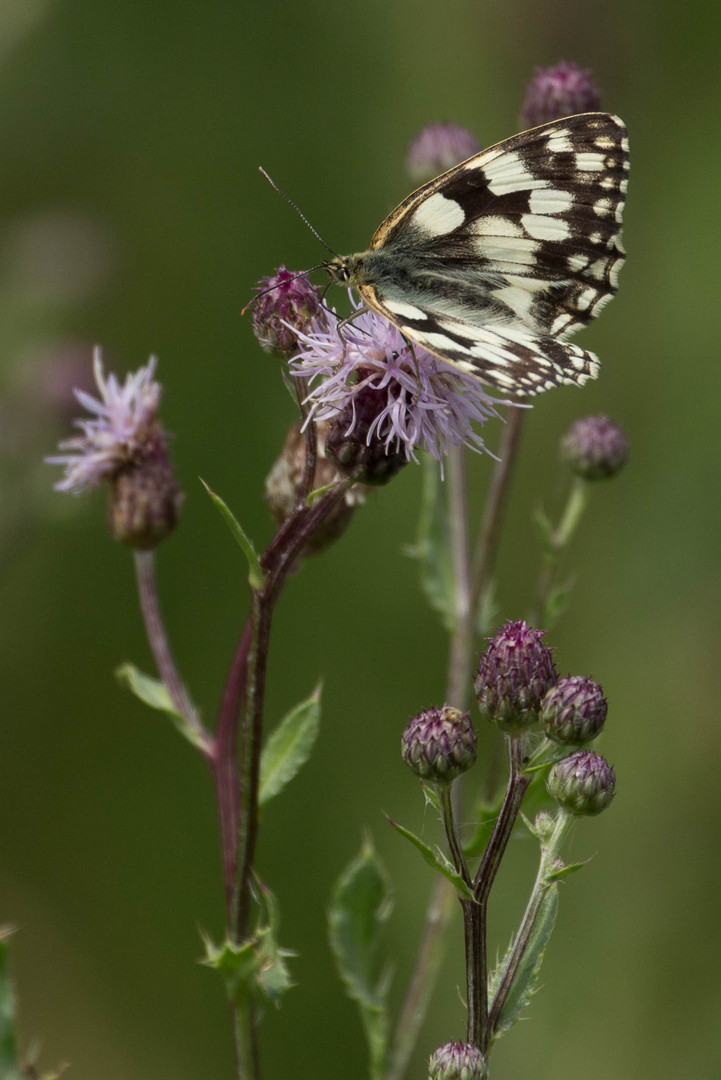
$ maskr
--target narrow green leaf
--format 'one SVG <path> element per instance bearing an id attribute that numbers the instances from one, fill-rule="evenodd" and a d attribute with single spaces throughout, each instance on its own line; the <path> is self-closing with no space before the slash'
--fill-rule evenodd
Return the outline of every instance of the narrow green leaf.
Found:
<path id="1" fill-rule="evenodd" d="M 548 888 L 539 908 L 529 939 L 492 1035 L 496 1039 L 506 1032 L 518 1018 L 538 988 L 541 965 L 547 944 L 555 923 L 558 903 L 558 885 L 552 884 Z M 492 976 L 489 990 L 492 1001 L 506 970 L 512 954 L 512 947 Z"/>
<path id="2" fill-rule="evenodd" d="M 423 484 L 416 545 L 407 549 L 407 553 L 418 560 L 421 586 L 432 608 L 441 615 L 444 626 L 452 630 L 455 616 L 455 585 L 445 493 L 440 478 L 438 463 L 427 453 L 423 458 Z"/>
<path id="3" fill-rule="evenodd" d="M 567 609 L 571 599 L 573 586 L 573 582 L 570 581 L 564 584 L 555 585 L 549 592 L 544 603 L 544 618 L 543 625 L 549 628 L 554 625 Z"/>
<path id="4" fill-rule="evenodd" d="M 387 1057 L 388 1039 L 387 996 L 390 982 L 388 973 L 377 973 L 377 955 L 381 931 L 390 913 L 391 906 L 390 891 L 386 874 L 370 843 L 365 841 L 358 857 L 351 862 L 337 881 L 333 891 L 328 917 L 329 939 L 339 973 L 349 997 L 357 1003 L 369 1050 L 371 1078 L 383 1077 Z"/>
<path id="5" fill-rule="evenodd" d="M 17 1047 L 15 1004 L 14 992 L 9 973 L 8 950 L 8 939 L 14 931 L 9 927 L 0 927 L 0 1077 L 10 1080 L 20 1076 Z"/>
<path id="6" fill-rule="evenodd" d="M 321 687 L 319 685 L 307 699 L 296 706 L 288 713 L 269 737 L 262 752 L 260 765 L 259 804 L 261 807 L 280 792 L 295 776 L 310 756 L 319 731 Z"/>
<path id="7" fill-rule="evenodd" d="M 388 823 L 415 846 L 429 866 L 437 870 L 453 884 L 460 895 L 465 899 L 473 899 L 473 894 L 460 875 L 455 869 L 450 861 L 440 852 L 431 848 L 412 832 L 387 816 Z"/>
<path id="8" fill-rule="evenodd" d="M 177 711 L 167 688 L 162 681 L 144 673 L 129 661 L 117 667 L 115 674 L 119 682 L 145 704 L 154 709 L 165 712 L 171 719 L 177 730 L 192 744 L 203 750 L 207 750 L 207 746 L 202 734 L 188 724 L 182 714 Z"/>
<path id="9" fill-rule="evenodd" d="M 258 556 L 252 542 L 225 502 L 200 477 L 201 481 L 212 501 L 224 519 L 236 541 L 241 548 L 247 560 L 249 573 L 248 579 L 252 589 L 259 589 L 263 587 L 265 580 Z"/>
<path id="10" fill-rule="evenodd" d="M 546 513 L 541 509 L 537 509 L 533 515 L 533 520 L 538 537 L 545 552 L 550 555 L 556 555 L 557 551 L 557 547 L 553 525 Z"/>
<path id="11" fill-rule="evenodd" d="M 563 880 L 587 865 L 590 859 L 566 865 L 550 872 L 547 876 L 548 882 Z"/>

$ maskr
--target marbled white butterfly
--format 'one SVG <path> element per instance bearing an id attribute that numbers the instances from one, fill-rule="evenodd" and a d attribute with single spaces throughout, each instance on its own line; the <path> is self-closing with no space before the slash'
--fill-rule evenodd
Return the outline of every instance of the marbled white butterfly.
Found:
<path id="1" fill-rule="evenodd" d="M 598 357 L 565 339 L 596 316 L 614 295 L 624 255 L 620 229 L 629 169 L 627 129 L 619 118 L 603 113 L 585 113 L 551 122 L 521 133 L 475 155 L 409 194 L 378 228 L 367 251 L 334 259 L 325 265 L 334 281 L 355 287 L 365 304 L 394 323 L 406 338 L 481 381 L 514 396 L 534 395 L 562 383 L 582 384 L 599 371 Z"/>

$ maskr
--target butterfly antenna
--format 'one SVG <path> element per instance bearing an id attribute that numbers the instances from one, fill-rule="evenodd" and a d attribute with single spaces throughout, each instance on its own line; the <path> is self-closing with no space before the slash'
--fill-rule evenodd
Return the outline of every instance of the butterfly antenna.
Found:
<path id="1" fill-rule="evenodd" d="M 305 224 L 324 247 L 336 258 L 338 254 L 330 247 L 291 198 L 277 185 L 263 167 L 259 166 L 259 170 L 261 173 L 281 197 L 295 210 Z"/>

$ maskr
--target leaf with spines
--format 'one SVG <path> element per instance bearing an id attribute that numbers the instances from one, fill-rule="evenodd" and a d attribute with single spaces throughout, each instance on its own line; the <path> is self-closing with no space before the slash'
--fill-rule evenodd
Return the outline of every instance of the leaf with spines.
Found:
<path id="1" fill-rule="evenodd" d="M 555 924 L 558 902 L 558 885 L 550 884 L 541 902 L 526 944 L 492 1032 L 492 1039 L 498 1039 L 516 1022 L 538 988 L 541 966 L 547 944 Z M 514 953 L 515 941 L 509 948 L 505 956 L 493 973 L 489 981 L 489 998 L 492 1012 L 495 997 L 501 987 L 502 982 Z"/>
<path id="2" fill-rule="evenodd" d="M 278 942 L 279 912 L 275 898 L 268 888 L 255 884 L 260 910 L 258 925 L 252 938 L 237 944 L 227 938 L 217 947 L 208 936 L 203 934 L 205 953 L 202 963 L 220 972 L 225 984 L 229 999 L 243 1008 L 251 997 L 264 999 L 277 1005 L 282 994 L 293 986 L 285 960 L 296 955 L 293 951 L 281 947 Z"/>
<path id="3" fill-rule="evenodd" d="M 389 970 L 378 971 L 377 956 L 381 931 L 391 911 L 390 889 L 385 871 L 370 843 L 367 839 L 359 854 L 342 873 L 334 888 L 328 915 L 329 937 L 337 968 L 349 997 L 357 1003 L 369 1051 L 371 1079 L 378 1080 L 384 1075 L 388 1049 L 388 1025 L 387 998 L 390 981 Z"/>
<path id="4" fill-rule="evenodd" d="M 290 710 L 269 737 L 263 749 L 260 764 L 259 805 L 263 806 L 280 792 L 290 782 L 309 759 L 319 731 L 321 689 L 320 684 L 307 699 Z"/>

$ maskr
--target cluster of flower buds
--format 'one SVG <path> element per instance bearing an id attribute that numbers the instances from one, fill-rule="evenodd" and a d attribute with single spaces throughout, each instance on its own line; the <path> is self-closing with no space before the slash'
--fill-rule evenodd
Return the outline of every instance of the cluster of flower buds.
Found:
<path id="1" fill-rule="evenodd" d="M 589 743 L 600 734 L 606 719 L 607 703 L 601 686 L 586 676 L 558 677 L 549 647 L 543 643 L 544 632 L 532 629 L 521 621 L 509 622 L 493 636 L 481 657 L 474 685 L 481 715 L 512 736 L 518 736 L 541 725 L 547 737 L 560 746 L 578 747 Z M 608 806 L 615 792 L 615 774 L 604 758 L 588 750 L 570 754 L 552 767 L 547 784 L 549 793 L 571 813 L 595 815 Z"/>

